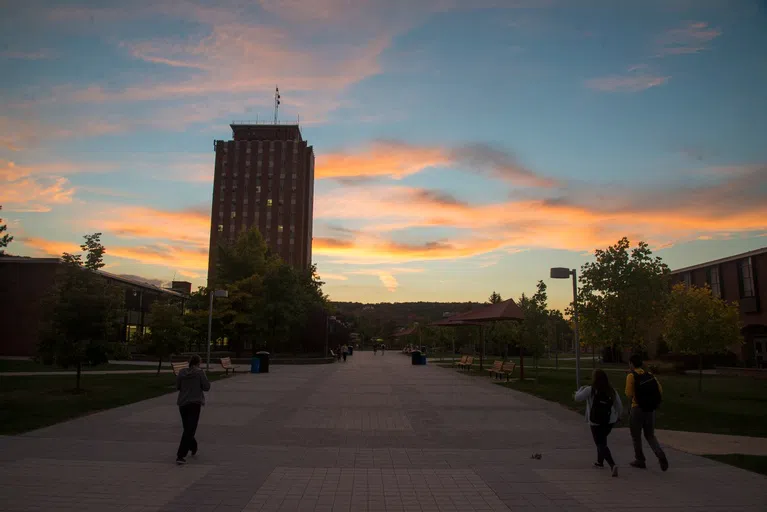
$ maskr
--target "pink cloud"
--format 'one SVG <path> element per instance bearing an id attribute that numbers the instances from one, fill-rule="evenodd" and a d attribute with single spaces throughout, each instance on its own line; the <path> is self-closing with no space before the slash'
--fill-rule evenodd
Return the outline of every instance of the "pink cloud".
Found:
<path id="1" fill-rule="evenodd" d="M 659 47 L 658 56 L 692 54 L 700 52 L 706 49 L 706 44 L 719 36 L 723 33 L 718 29 L 709 27 L 708 23 L 704 22 L 687 22 L 684 26 L 668 30 L 657 39 L 656 43 Z"/>
<path id="2" fill-rule="evenodd" d="M 605 92 L 638 92 L 665 84 L 671 77 L 669 76 L 661 76 L 650 74 L 643 74 L 633 75 L 630 74 L 626 75 L 612 75 L 588 80 L 584 83 L 589 88 Z"/>

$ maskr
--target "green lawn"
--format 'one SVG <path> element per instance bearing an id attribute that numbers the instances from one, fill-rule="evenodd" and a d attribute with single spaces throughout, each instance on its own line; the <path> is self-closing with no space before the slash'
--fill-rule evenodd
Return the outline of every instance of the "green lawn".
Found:
<path id="1" fill-rule="evenodd" d="M 657 428 L 698 432 L 767 437 L 767 381 L 742 377 L 704 376 L 702 393 L 697 392 L 697 375 L 659 375 L 664 392 L 663 402 L 657 414 Z M 503 383 L 501 385 L 536 395 L 542 398 L 560 403 L 569 408 L 583 412 L 585 405 L 575 403 L 572 398 L 575 389 L 574 374 L 573 370 L 540 370 L 538 383 L 531 381 Z M 608 375 L 614 387 L 618 388 L 622 396 L 625 383 L 625 375 L 610 371 Z M 584 370 L 582 374 L 582 384 L 589 384 L 590 371 Z M 534 377 L 534 371 L 528 371 L 525 378 Z"/>
<path id="2" fill-rule="evenodd" d="M 0 435 L 16 434 L 36 429 L 93 412 L 112 408 L 169 393 L 175 392 L 175 381 L 173 376 L 168 374 L 154 375 L 148 374 L 104 375 L 90 375 L 84 374 L 82 378 L 82 393 L 76 394 L 72 391 L 75 386 L 75 376 L 38 376 L 4 377 L 0 374 Z M 211 382 L 222 378 L 223 374 L 208 374 Z"/>
<path id="3" fill-rule="evenodd" d="M 703 455 L 707 458 L 754 472 L 767 475 L 767 456 L 762 456 L 738 454 L 728 454 L 724 455 Z"/>
<path id="4" fill-rule="evenodd" d="M 75 368 L 63 368 L 53 365 L 46 365 L 30 360 L 4 360 L 0 359 L 0 372 L 39 372 L 62 371 L 75 371 Z M 83 367 L 83 371 L 110 370 L 147 370 L 156 369 L 158 365 L 149 366 L 122 364 L 102 364 L 104 365 L 88 366 Z M 163 368 L 171 368 L 167 363 L 163 363 Z"/>

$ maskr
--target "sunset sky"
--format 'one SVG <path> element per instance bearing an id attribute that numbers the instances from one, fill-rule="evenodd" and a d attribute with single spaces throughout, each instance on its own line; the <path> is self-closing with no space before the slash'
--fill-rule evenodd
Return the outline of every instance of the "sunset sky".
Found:
<path id="1" fill-rule="evenodd" d="M 539 278 L 549 283 L 550 305 L 564 308 L 572 292 L 567 283 L 548 280 L 549 266 L 580 267 L 594 251 L 625 237 L 646 240 L 672 269 L 767 246 L 767 8 L 763 0 L 497 0 L 412 0 L 22 1 L 0 0 L 0 214 L 15 237 L 9 253 L 36 256 L 75 250 L 84 234 L 102 230 L 109 271 L 160 280 L 185 279 L 202 286 L 206 276 L 215 139 L 231 139 L 230 121 L 271 118 L 274 85 L 282 91 L 281 121 L 300 119 L 303 136 L 313 144 L 317 160 L 313 256 L 331 299 L 367 302 L 485 300 L 494 289 L 506 298 L 533 292 Z"/>

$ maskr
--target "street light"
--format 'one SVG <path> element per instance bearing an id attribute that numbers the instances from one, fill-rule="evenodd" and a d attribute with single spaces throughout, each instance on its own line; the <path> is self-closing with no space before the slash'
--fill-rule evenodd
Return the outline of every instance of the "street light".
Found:
<path id="1" fill-rule="evenodd" d="M 335 322 L 337 317 L 333 316 L 326 315 L 326 322 L 325 345 L 325 352 L 323 357 L 327 357 L 329 350 L 328 344 L 329 338 L 330 322 L 331 320 Z"/>
<path id="2" fill-rule="evenodd" d="M 573 293 L 573 307 L 574 329 L 576 364 L 576 389 L 580 389 L 580 355 L 579 332 L 578 310 L 577 303 L 577 273 L 575 269 L 570 270 L 570 269 L 559 267 L 550 269 L 550 277 L 554 279 L 567 279 L 572 275 Z"/>
<path id="3" fill-rule="evenodd" d="M 213 298 L 216 297 L 224 298 L 228 297 L 228 290 L 216 290 L 210 292 L 209 313 L 208 331 L 207 346 L 207 354 L 206 371 L 210 371 L 210 359 L 212 331 Z"/>

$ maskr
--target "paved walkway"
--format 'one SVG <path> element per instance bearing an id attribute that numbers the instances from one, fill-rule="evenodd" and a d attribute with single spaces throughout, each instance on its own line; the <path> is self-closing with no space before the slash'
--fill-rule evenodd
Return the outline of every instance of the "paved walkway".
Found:
<path id="1" fill-rule="evenodd" d="M 767 507 L 767 478 L 669 448 L 671 470 L 662 474 L 655 463 L 647 470 L 629 469 L 630 443 L 625 433 L 612 436 L 613 453 L 621 465 L 621 478 L 611 479 L 608 472 L 590 467 L 595 455 L 584 419 L 556 405 L 492 384 L 489 379 L 464 376 L 436 366 L 410 366 L 408 358 L 394 352 L 374 357 L 370 352 L 356 352 L 347 363 L 311 366 L 273 366 L 269 374 L 239 376 L 215 382 L 197 432 L 201 448 L 197 459 L 180 468 L 172 463 L 181 428 L 173 394 L 91 415 L 21 436 L 0 438 L 0 510 L 155 511 L 454 511 L 635 511 L 660 510 L 764 511 Z M 531 459 L 532 453 L 542 453 L 542 460 Z"/>

